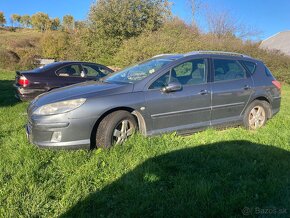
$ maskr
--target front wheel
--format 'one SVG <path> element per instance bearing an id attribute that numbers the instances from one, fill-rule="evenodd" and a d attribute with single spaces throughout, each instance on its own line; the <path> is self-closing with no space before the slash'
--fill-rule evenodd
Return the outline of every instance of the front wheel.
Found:
<path id="1" fill-rule="evenodd" d="M 97 130 L 96 137 L 96 143 L 97 147 L 109 148 L 110 147 L 115 144 L 121 144 L 136 131 L 137 127 L 137 123 L 133 115 L 126 111 L 117 111 L 108 115 L 101 121 Z"/>
<path id="2" fill-rule="evenodd" d="M 244 122 L 245 127 L 251 130 L 255 130 L 265 125 L 266 122 L 269 117 L 270 107 L 269 103 L 265 101 L 261 101 L 255 100 L 249 105 L 245 112 L 244 118 L 243 122 Z"/>

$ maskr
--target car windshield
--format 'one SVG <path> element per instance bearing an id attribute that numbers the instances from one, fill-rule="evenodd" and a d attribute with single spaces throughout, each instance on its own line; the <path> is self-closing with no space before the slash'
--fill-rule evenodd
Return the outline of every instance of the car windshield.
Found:
<path id="1" fill-rule="evenodd" d="M 144 79 L 158 70 L 163 66 L 167 64 L 173 60 L 171 59 L 162 58 L 158 59 L 152 59 L 145 61 L 133 66 L 131 66 L 120 71 L 108 77 L 105 81 L 105 82 L 112 83 L 135 83 L 139 81 Z"/>

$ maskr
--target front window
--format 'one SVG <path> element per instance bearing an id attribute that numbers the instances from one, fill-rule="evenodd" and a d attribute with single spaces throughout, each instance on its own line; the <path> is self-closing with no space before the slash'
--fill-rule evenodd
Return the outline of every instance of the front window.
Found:
<path id="1" fill-rule="evenodd" d="M 206 82 L 206 60 L 204 59 L 193 59 L 195 60 L 188 61 L 179 65 L 175 67 L 171 70 L 171 81 L 176 81 L 183 85 L 192 85 L 201 84 Z"/>
<path id="2" fill-rule="evenodd" d="M 182 85 L 194 85 L 206 83 L 206 59 L 195 59 L 183 63 L 178 65 L 171 69 L 171 71 L 158 78 L 157 80 L 150 85 L 149 89 L 159 89 L 167 86 L 169 82 L 177 82 L 181 84 Z"/>
<path id="3" fill-rule="evenodd" d="M 172 59 L 161 58 L 159 59 L 151 59 L 136 65 L 126 68 L 125 69 L 114 74 L 106 78 L 105 82 L 114 83 L 135 83 L 144 79 L 157 71 L 162 67 L 172 61 Z"/>
<path id="4" fill-rule="evenodd" d="M 81 71 L 79 65 L 68 65 L 62 68 L 57 71 L 57 75 L 63 77 L 80 77 L 81 75 Z"/>

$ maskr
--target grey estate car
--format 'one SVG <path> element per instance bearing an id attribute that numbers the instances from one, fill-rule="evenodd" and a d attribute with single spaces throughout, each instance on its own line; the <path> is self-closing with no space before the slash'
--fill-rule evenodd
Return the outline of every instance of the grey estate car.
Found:
<path id="1" fill-rule="evenodd" d="M 272 75 L 266 66 L 260 61 L 241 54 L 222 52 L 207 52 L 203 51 L 184 54 L 172 54 L 160 55 L 105 77 L 102 81 L 91 81 L 55 90 L 35 98 L 28 107 L 28 123 L 26 128 L 28 137 L 31 142 L 41 147 L 60 148 L 82 148 L 109 147 L 115 144 L 120 144 L 137 130 L 146 136 L 175 131 L 182 134 L 199 130 L 212 126 L 244 125 L 247 129 L 256 129 L 264 125 L 266 121 L 278 112 L 280 108 L 281 95 L 280 91 L 281 85 Z"/>

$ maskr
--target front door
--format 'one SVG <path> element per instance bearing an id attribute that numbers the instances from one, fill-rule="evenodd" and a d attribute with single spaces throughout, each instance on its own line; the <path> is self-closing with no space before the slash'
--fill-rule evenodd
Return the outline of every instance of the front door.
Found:
<path id="1" fill-rule="evenodd" d="M 80 65 L 78 64 L 69 64 L 56 71 L 58 78 L 56 86 L 59 87 L 67 86 L 70 85 L 78 83 L 87 81 L 87 78 L 83 77 L 82 74 L 82 69 Z"/>
<path id="2" fill-rule="evenodd" d="M 174 67 L 168 72 L 164 74 L 151 83 L 147 91 L 145 91 L 146 107 L 152 120 L 153 128 L 152 132 L 148 134 L 153 134 L 170 131 L 185 130 L 210 125 L 210 114 L 211 104 L 210 87 L 207 81 L 208 64 L 206 59 L 192 59 L 194 60 L 187 61 Z M 179 83 L 183 86 L 181 90 L 167 93 L 160 90 L 165 86 L 170 82 Z"/>

